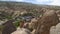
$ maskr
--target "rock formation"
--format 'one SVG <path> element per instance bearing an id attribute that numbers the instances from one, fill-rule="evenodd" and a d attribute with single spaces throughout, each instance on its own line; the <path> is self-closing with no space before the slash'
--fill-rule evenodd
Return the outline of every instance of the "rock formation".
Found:
<path id="1" fill-rule="evenodd" d="M 50 34 L 60 34 L 60 24 L 59 22 L 56 26 L 52 26 L 50 29 Z"/>
<path id="2" fill-rule="evenodd" d="M 56 27 L 54 26 L 53 25 L 50 29 L 50 34 L 56 34 L 57 32 L 56 31 Z"/>
<path id="3" fill-rule="evenodd" d="M 4 27 L 2 31 L 2 34 L 10 34 L 16 30 L 16 28 L 13 24 L 12 22 L 14 22 L 14 20 L 10 20 L 3 24 Z"/>
<path id="4" fill-rule="evenodd" d="M 28 29 L 24 28 L 19 28 L 18 26 L 17 30 L 10 34 L 31 34 L 31 33 Z"/>
<path id="5" fill-rule="evenodd" d="M 54 10 L 47 10 L 42 17 L 38 22 L 37 30 L 35 34 L 51 34 L 49 33 L 50 31 L 50 27 L 53 26 L 54 26 L 59 23 L 59 19 L 58 19 L 57 15 Z"/>
<path id="6" fill-rule="evenodd" d="M 34 18 L 31 20 L 31 23 L 29 23 L 29 28 L 32 29 L 36 29 L 37 27 L 37 23 L 38 19 Z"/>
<path id="7" fill-rule="evenodd" d="M 20 25 L 19 23 L 20 28 L 22 28 L 25 22 L 23 21 L 21 21 Z"/>
<path id="8" fill-rule="evenodd" d="M 56 26 L 56 33 L 59 34 L 60 34 L 60 24 L 59 22 Z"/>

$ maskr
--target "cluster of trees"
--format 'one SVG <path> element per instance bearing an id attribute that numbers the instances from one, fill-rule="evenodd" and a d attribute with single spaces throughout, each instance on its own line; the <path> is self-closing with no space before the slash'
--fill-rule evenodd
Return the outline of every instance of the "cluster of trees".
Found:
<path id="1" fill-rule="evenodd" d="M 7 19 L 11 19 L 13 18 L 9 15 L 10 14 L 4 11 L 0 11 L 0 20 Z"/>

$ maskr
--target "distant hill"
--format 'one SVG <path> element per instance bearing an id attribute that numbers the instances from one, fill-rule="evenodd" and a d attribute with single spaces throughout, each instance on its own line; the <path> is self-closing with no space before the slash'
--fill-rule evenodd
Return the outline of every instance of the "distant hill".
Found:
<path id="1" fill-rule="evenodd" d="M 27 6 L 34 7 L 32 6 L 38 7 L 42 7 L 49 8 L 53 9 L 51 8 L 56 9 L 60 9 L 60 6 L 48 5 L 36 4 L 29 3 L 23 2 L 18 2 L 6 1 L 0 1 L 0 6 L 5 6 L 9 5 L 18 6 L 22 5 L 23 6 Z"/>

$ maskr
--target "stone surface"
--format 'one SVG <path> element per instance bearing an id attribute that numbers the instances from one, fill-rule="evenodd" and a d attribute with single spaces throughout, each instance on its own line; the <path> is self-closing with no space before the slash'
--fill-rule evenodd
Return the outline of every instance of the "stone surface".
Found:
<path id="1" fill-rule="evenodd" d="M 49 33 L 50 31 L 50 27 L 53 26 L 54 26 L 59 23 L 59 19 L 58 19 L 57 15 L 54 10 L 47 10 L 42 17 L 38 22 L 38 24 L 36 34 L 51 34 Z M 43 24 L 43 28 L 42 26 Z"/>
<path id="2" fill-rule="evenodd" d="M 12 20 L 10 20 L 3 24 L 4 27 L 2 31 L 2 34 L 10 34 L 16 30 L 16 28 L 13 24 L 12 22 L 15 22 Z"/>
<path id="3" fill-rule="evenodd" d="M 60 24 L 59 22 L 56 26 L 52 26 L 50 30 L 50 34 L 60 34 Z"/>
<path id="4" fill-rule="evenodd" d="M 50 29 L 50 34 L 56 34 L 57 32 L 56 31 L 56 27 L 54 26 L 53 25 Z"/>
<path id="5" fill-rule="evenodd" d="M 18 26 L 17 30 L 10 34 L 31 34 L 31 33 L 28 29 L 24 28 L 19 28 Z"/>
<path id="6" fill-rule="evenodd" d="M 56 33 L 59 34 L 60 34 L 60 24 L 59 22 L 56 26 Z"/>

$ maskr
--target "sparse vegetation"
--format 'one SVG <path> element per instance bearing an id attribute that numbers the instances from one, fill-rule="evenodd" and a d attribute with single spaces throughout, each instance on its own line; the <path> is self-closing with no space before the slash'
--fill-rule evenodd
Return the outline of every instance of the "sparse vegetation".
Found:
<path id="1" fill-rule="evenodd" d="M 14 23 L 15 27 L 18 27 L 20 22 L 21 21 L 17 21 Z"/>
<path id="2" fill-rule="evenodd" d="M 3 25 L 0 25 L 0 31 L 2 31 L 4 27 Z"/>
<path id="3" fill-rule="evenodd" d="M 0 2 L 0 20 L 3 21 L 3 19 L 7 19 L 9 21 L 11 19 L 15 19 L 14 23 L 13 23 L 16 28 L 19 26 L 20 26 L 21 21 L 29 20 L 28 19 L 30 18 L 31 19 L 31 15 L 34 19 L 36 17 L 40 17 L 41 14 L 43 16 L 44 11 L 43 13 L 44 10 L 45 12 L 46 8 L 48 11 L 48 9 L 52 10 L 53 8 L 54 11 L 58 11 L 59 10 L 60 12 L 60 6 L 54 6 L 42 5 L 38 5 L 27 3 L 19 2 L 21 3 L 15 2 Z M 0 25 L 0 31 L 2 31 L 4 27 L 3 25 Z M 25 14 L 21 15 L 22 12 L 27 12 Z M 38 20 L 39 23 L 44 21 L 46 20 L 43 20 L 39 22 Z M 27 17 L 27 18 L 26 19 L 26 17 Z M 32 20 L 30 20 L 30 21 L 31 21 Z M 26 22 L 27 22 L 28 21 L 26 21 Z M 35 25 L 34 24 L 34 26 L 35 26 Z M 37 29 L 37 31 L 38 31 L 38 30 Z"/>

